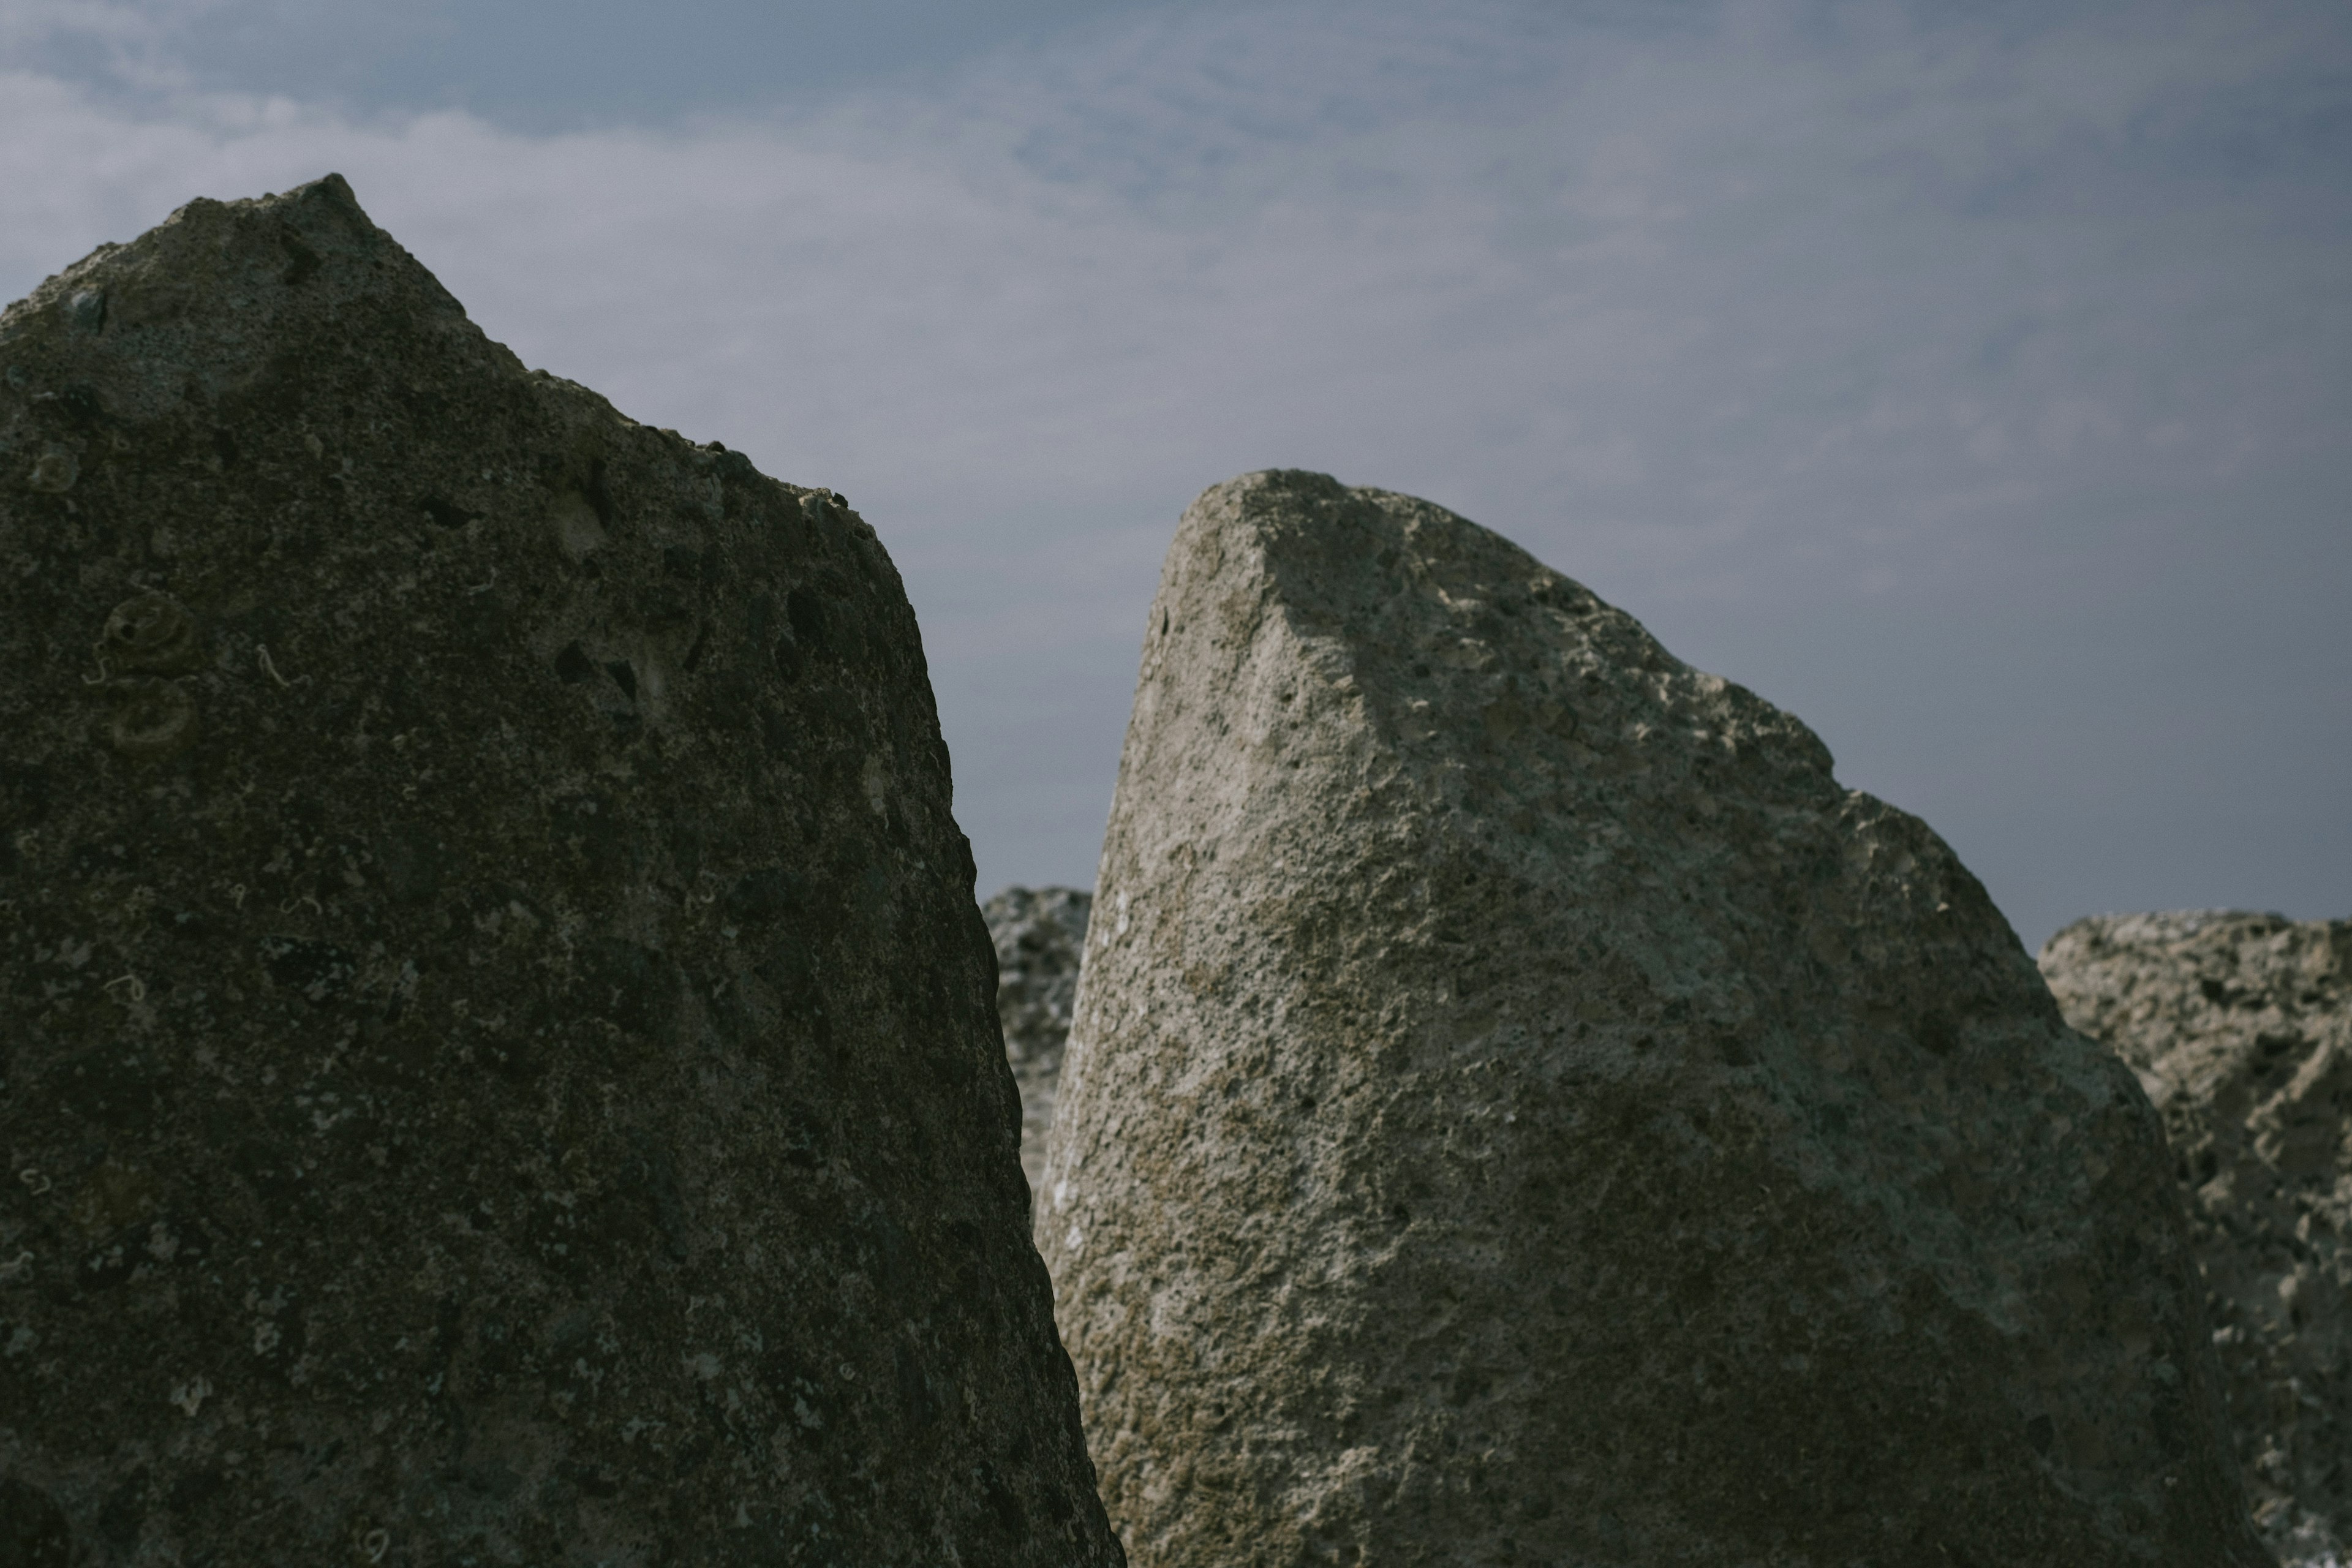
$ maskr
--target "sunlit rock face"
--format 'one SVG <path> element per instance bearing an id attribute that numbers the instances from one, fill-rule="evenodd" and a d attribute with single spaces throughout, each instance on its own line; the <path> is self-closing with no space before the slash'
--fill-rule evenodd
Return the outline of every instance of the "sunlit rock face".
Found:
<path id="1" fill-rule="evenodd" d="M 2276 915 L 2221 910 L 2095 917 L 2073 923 L 2045 945 L 2039 963 L 2069 1022 L 2113 1049 L 2137 1071 L 2163 1117 L 2189 1211 L 2241 1465 L 2262 1531 L 2286 1563 L 2319 1568 L 2352 1558 L 2352 921 L 2294 922 Z"/>
<path id="2" fill-rule="evenodd" d="M 1824 748 L 1795 718 L 1670 656 L 1633 621 L 1496 535 L 1423 500 L 1275 471 L 1213 488 L 1185 514 L 1151 609 L 1066 1059 L 1038 1225 L 1108 1508 L 1136 1563 L 1160 1568 L 1302 1563 L 2263 1563 L 2230 1454 L 2180 1205 L 2154 1111 L 2126 1067 L 2067 1026 L 2015 935 L 1948 849 L 1918 820 L 1836 784 Z"/>
<path id="3" fill-rule="evenodd" d="M 996 951 L 999 977 L 997 999 L 1006 1053 L 1021 1094 L 1023 1107 L 1022 1161 L 1033 1185 L 1042 1178 L 1046 1145 L 1092 900 L 1087 891 L 1058 887 L 1035 889 L 1016 886 L 1006 888 L 982 904 L 982 912 Z"/>
<path id="4" fill-rule="evenodd" d="M 0 317 L 0 1560 L 63 1563 L 1118 1563 L 1088 1471 L 1017 1159 L 1018 1104 L 992 1010 L 991 967 L 913 616 L 875 532 L 835 495 L 766 479 L 740 456 L 631 422 L 584 388 L 523 369 L 330 179 L 259 202 L 196 202 L 130 246 L 102 247 Z"/>

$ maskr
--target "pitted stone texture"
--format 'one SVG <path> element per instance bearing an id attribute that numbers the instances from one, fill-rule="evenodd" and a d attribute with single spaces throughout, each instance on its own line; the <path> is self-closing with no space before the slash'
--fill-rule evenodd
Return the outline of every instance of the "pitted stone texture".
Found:
<path id="1" fill-rule="evenodd" d="M 2046 944 L 2039 963 L 2070 1024 L 2111 1047 L 2137 1071 L 2164 1120 L 2189 1211 L 2243 1475 L 2263 1534 L 2285 1563 L 2316 1568 L 2352 1560 L 2352 921 L 2294 922 L 2266 913 L 2194 911 L 2091 918 L 2068 926 Z"/>
<path id="2" fill-rule="evenodd" d="M 1005 1047 L 1023 1102 L 1022 1161 L 1033 1188 L 1041 1180 L 1057 1082 L 1069 1027 L 1092 895 L 1083 890 L 1056 887 L 1036 889 L 1015 886 L 1001 890 L 982 907 L 995 948 L 999 975 L 997 999 Z"/>
<path id="3" fill-rule="evenodd" d="M 1681 665 L 1630 619 L 1498 537 L 1424 501 L 1278 471 L 1212 489 L 1185 515 L 1151 611 L 1055 1125 L 1039 1226 L 1112 1521 L 1148 1568 L 1301 1563 L 1496 1564 L 2257 1563 L 2157 1119 L 2126 1068 L 2064 1024 L 2016 937 L 1949 850 L 1916 819 L 1835 784 L 1825 750 L 1801 724 L 1743 689 Z"/>
<path id="4" fill-rule="evenodd" d="M 915 624 L 883 548 L 836 497 L 762 479 L 742 457 L 632 423 L 584 388 L 522 369 L 330 178 L 278 198 L 192 205 L 131 246 L 104 247 L 0 315 L 0 1517 L 36 1562 L 250 1564 L 1117 1563 L 1088 1472 L 1016 1157 L 1017 1105 L 991 1010 L 990 965 Z"/>

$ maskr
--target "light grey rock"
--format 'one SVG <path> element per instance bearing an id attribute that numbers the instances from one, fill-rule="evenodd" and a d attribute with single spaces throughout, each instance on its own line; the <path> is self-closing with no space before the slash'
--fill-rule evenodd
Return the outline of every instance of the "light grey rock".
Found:
<path id="1" fill-rule="evenodd" d="M 2163 1117 L 2189 1211 L 2243 1475 L 2263 1534 L 2287 1563 L 2317 1565 L 2352 1559 L 2352 921 L 2294 922 L 2273 914 L 2194 911 L 2090 918 L 2068 926 L 2044 946 L 2039 963 L 2069 1023 L 2113 1049 L 2137 1070 Z"/>
<path id="2" fill-rule="evenodd" d="M 2065 1026 L 2017 938 L 1950 851 L 1916 819 L 1840 785 L 1805 726 L 1741 689 L 1678 663 L 1630 619 L 1498 537 L 1423 500 L 1276 471 L 1212 489 L 1184 516 L 1151 610 L 1056 1112 L 1039 1227 L 1111 1518 L 1145 1568 L 1254 1564 L 2252 1564 L 2264 1563 L 2231 1462 L 2181 1213 L 2155 1114 L 2126 1068 Z"/>
<path id="3" fill-rule="evenodd" d="M 998 972 L 997 1006 L 1006 1051 L 1023 1104 L 1022 1163 L 1034 1189 L 1040 1180 L 1092 900 L 1088 891 L 1057 887 L 1035 889 L 1016 886 L 1001 890 L 982 907 L 996 951 Z"/>
<path id="4" fill-rule="evenodd" d="M 259 202 L 194 202 L 131 245 L 104 247 L 0 315 L 0 1563 L 112 1564 L 1113 1564 L 1016 1158 L 1017 1104 L 991 1012 L 990 963 L 913 614 L 875 532 L 835 495 L 764 479 L 740 456 L 635 424 L 584 388 L 524 370 L 330 178 Z"/>

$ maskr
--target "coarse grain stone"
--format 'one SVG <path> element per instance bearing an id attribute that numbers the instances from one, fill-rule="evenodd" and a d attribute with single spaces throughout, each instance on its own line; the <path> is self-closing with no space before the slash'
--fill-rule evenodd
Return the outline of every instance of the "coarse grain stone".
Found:
<path id="1" fill-rule="evenodd" d="M 1826 751 L 1802 724 L 1742 689 L 1680 664 L 1630 618 L 1496 536 L 1425 501 L 1274 471 L 1212 489 L 1184 516 L 1151 609 L 1062 1082 L 1039 1224 L 1108 1504 L 1134 1562 L 1150 1568 L 1289 1564 L 2158 1564 L 2182 1568 L 2263 1563 L 2231 1463 L 2181 1214 L 2154 1112 L 2126 1068 L 2063 1025 L 2031 960 L 1977 882 L 1925 825 L 1834 781 Z"/>
<path id="2" fill-rule="evenodd" d="M 2352 1558 L 2352 921 L 2294 922 L 2273 913 L 2184 911 L 2089 918 L 2066 927 L 2044 946 L 2039 964 L 2070 1024 L 2112 1048 L 2137 1071 L 2163 1118 L 2188 1209 L 2242 1469 L 2260 1529 L 2283 1561 L 2298 1568 L 2335 1568 Z"/>
<path id="3" fill-rule="evenodd" d="M 999 974 L 997 1003 L 1006 1051 L 1023 1103 L 1022 1162 L 1033 1189 L 1042 1178 L 1045 1150 L 1092 900 L 1087 891 L 1059 887 L 1034 889 L 1015 885 L 1001 890 L 982 906 L 995 950 Z"/>
<path id="4" fill-rule="evenodd" d="M 0 1560 L 63 1564 L 1117 1563 L 1092 1485 L 1015 1153 L 1019 1110 L 990 1000 L 991 964 L 914 619 L 884 549 L 838 496 L 763 479 L 741 456 L 641 426 L 493 344 L 333 177 L 258 202 L 194 202 L 131 245 L 104 247 L 0 315 Z"/>

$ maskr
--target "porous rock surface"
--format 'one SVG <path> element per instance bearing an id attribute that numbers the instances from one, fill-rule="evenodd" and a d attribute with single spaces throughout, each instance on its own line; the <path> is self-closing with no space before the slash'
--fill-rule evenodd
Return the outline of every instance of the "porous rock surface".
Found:
<path id="1" fill-rule="evenodd" d="M 38 1564 L 1111 1563 L 1016 1159 L 1017 1107 L 990 1001 L 989 963 L 915 623 L 883 548 L 838 497 L 765 479 L 739 456 L 630 422 L 586 389 L 523 369 L 329 178 L 275 198 L 192 204 L 131 245 L 101 247 L 0 318 L 0 1541 Z"/>
<path id="2" fill-rule="evenodd" d="M 2188 911 L 2088 918 L 2067 927 L 2045 944 L 2039 963 L 2069 1023 L 2116 1052 L 2137 1071 L 2162 1116 L 2184 1194 L 2242 1472 L 2261 1531 L 2286 1563 L 2316 1567 L 2352 1559 L 2352 921 L 2294 922 L 2273 913 Z"/>
<path id="3" fill-rule="evenodd" d="M 1246 1564 L 2252 1564 L 2263 1562 L 2226 1447 L 2211 1347 L 2157 1118 L 2126 1067 L 2065 1026 L 2017 938 L 1949 850 L 1918 820 L 1834 783 L 1828 754 L 1794 718 L 1669 656 L 1636 623 L 1500 538 L 1431 504 L 1306 473 L 1266 472 L 1212 489 L 1186 514 L 1162 569 L 1101 868 L 1038 1225 L 1108 1508 L 1134 1562 L 1154 1568 Z"/>
<path id="4" fill-rule="evenodd" d="M 1001 890 L 982 906 L 995 950 L 999 974 L 997 1002 L 1006 1052 L 1023 1100 L 1022 1163 L 1034 1188 L 1040 1180 L 1092 900 L 1087 891 L 1060 887 L 1034 889 L 1016 885 Z"/>

